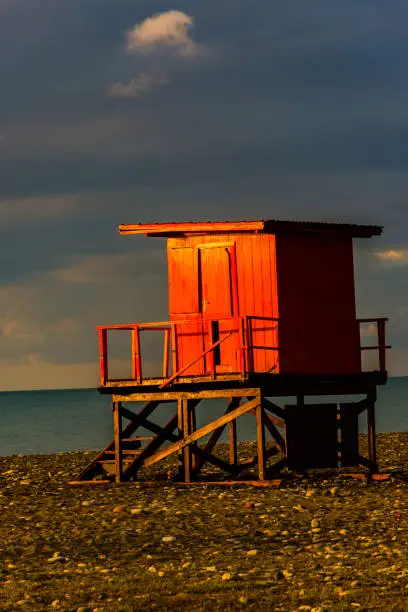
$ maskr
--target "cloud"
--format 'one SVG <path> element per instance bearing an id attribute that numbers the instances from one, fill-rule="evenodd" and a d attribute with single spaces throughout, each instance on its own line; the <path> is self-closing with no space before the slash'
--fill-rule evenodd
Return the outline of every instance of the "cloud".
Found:
<path id="1" fill-rule="evenodd" d="M 110 254 L 94 254 L 83 257 L 78 257 L 75 262 L 68 266 L 56 270 L 49 273 L 55 281 L 70 285 L 111 285 L 118 276 L 129 281 L 142 278 L 146 275 L 150 277 L 154 276 L 165 269 L 165 253 L 163 248 L 140 253 L 136 256 L 133 252 Z"/>
<path id="2" fill-rule="evenodd" d="M 173 49 L 180 55 L 185 57 L 194 56 L 200 53 L 201 48 L 193 41 L 189 34 L 193 26 L 193 18 L 183 12 L 174 10 L 170 10 L 163 13 L 147 18 L 139 24 L 137 24 L 127 32 L 126 43 L 126 49 L 128 53 L 141 52 L 149 53 L 160 47 L 167 47 Z"/>
<path id="3" fill-rule="evenodd" d="M 18 199 L 14 199 L 0 200 L 0 222 L 3 224 L 15 223 L 21 225 L 26 225 L 36 220 L 47 218 L 60 217 L 71 214 L 77 210 L 78 204 L 75 199 L 64 195 L 49 197 L 30 197 Z"/>
<path id="4" fill-rule="evenodd" d="M 145 73 L 141 73 L 139 76 L 127 82 L 117 82 L 110 87 L 107 93 L 108 97 L 129 98 L 137 98 L 150 92 L 155 89 L 168 83 L 169 81 L 168 77 L 162 75 L 158 75 Z"/>
<path id="5" fill-rule="evenodd" d="M 408 248 L 403 250 L 392 250 L 382 251 L 375 253 L 377 258 L 383 261 L 394 263 L 408 264 Z"/>

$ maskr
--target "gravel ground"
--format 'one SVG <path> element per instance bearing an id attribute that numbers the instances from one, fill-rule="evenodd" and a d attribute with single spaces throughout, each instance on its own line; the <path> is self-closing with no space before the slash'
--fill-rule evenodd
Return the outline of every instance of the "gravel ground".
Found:
<path id="1" fill-rule="evenodd" d="M 408 434 L 378 435 L 378 450 L 381 469 L 392 475 L 388 480 L 371 484 L 333 474 L 284 482 L 281 487 L 256 488 L 245 485 L 229 487 L 202 485 L 187 487 L 165 482 L 154 486 L 139 484 L 71 487 L 67 484 L 95 455 L 81 452 L 52 455 L 1 457 L 0 462 L 0 501 L 2 517 L 0 525 L 0 610 L 61 610 L 81 612 L 111 612 L 155 609 L 168 610 L 315 610 L 408 610 Z"/>

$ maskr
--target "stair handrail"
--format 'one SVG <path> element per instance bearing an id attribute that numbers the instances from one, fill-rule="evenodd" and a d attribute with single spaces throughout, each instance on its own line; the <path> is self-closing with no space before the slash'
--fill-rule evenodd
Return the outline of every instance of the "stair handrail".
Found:
<path id="1" fill-rule="evenodd" d="M 232 331 L 225 336 L 216 342 L 208 348 L 196 358 L 188 364 L 184 366 L 171 376 L 159 386 L 159 389 L 162 389 L 168 385 L 172 382 L 201 359 L 207 354 L 212 351 L 230 337 L 233 333 Z"/>

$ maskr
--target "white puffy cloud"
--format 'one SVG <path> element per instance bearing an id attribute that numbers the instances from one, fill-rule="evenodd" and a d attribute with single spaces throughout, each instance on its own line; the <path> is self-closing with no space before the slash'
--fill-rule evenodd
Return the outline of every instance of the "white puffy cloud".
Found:
<path id="1" fill-rule="evenodd" d="M 174 10 L 170 10 L 145 19 L 144 21 L 136 25 L 127 32 L 126 43 L 126 49 L 129 53 L 140 52 L 149 52 L 153 51 L 159 47 L 167 47 L 176 51 L 179 55 L 186 56 L 196 56 L 200 51 L 200 47 L 194 42 L 190 36 L 190 32 L 193 26 L 193 18 L 183 12 Z"/>
<path id="2" fill-rule="evenodd" d="M 128 98 L 136 98 L 146 94 L 159 87 L 167 84 L 169 79 L 163 75 L 145 73 L 141 73 L 140 75 L 129 81 L 124 83 L 122 82 L 118 82 L 112 85 L 106 94 L 111 97 Z"/>

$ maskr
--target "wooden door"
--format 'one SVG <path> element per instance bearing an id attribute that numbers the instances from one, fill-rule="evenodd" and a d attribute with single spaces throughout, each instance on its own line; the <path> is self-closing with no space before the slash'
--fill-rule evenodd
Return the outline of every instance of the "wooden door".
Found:
<path id="1" fill-rule="evenodd" d="M 199 298 L 198 265 L 198 252 L 196 248 L 190 247 L 170 248 L 168 252 L 169 274 L 169 307 L 171 320 L 178 322 L 176 326 L 176 370 L 181 369 L 198 358 L 204 351 L 203 329 Z M 187 376 L 204 374 L 205 364 L 204 359 L 197 361 L 182 374 Z"/>
<path id="2" fill-rule="evenodd" d="M 230 318 L 238 315 L 235 245 L 224 246 L 216 245 L 203 245 L 199 247 L 200 283 L 199 297 L 204 329 L 205 348 L 211 347 L 211 340 L 215 342 L 226 338 L 213 352 L 215 361 L 216 371 L 221 372 L 232 372 L 238 371 L 239 324 L 237 319 Z M 211 369 L 211 358 L 209 354 L 206 363 L 207 372 Z"/>

